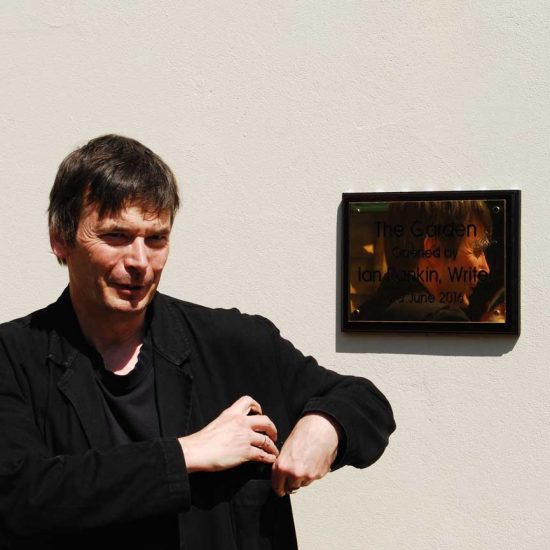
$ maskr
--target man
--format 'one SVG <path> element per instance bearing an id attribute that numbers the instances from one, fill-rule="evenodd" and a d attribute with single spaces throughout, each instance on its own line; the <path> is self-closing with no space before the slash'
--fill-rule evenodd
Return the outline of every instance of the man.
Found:
<path id="1" fill-rule="evenodd" d="M 176 180 L 168 167 L 156 154 L 132 139 L 111 135 L 98 138 L 70 154 L 61 164 L 50 195 L 49 222 L 52 249 L 59 262 L 68 266 L 69 286 L 57 302 L 22 319 L 7 323 L 0 328 L 0 528 L 6 548 L 88 548 L 123 544 L 125 548 L 248 549 L 291 549 L 297 547 L 288 495 L 346 463 L 365 468 L 380 456 L 395 426 L 390 406 L 380 392 L 366 379 L 338 376 L 296 350 L 267 319 L 230 310 L 215 310 L 183 302 L 156 292 L 168 256 L 171 227 L 179 204 Z"/>
<path id="2" fill-rule="evenodd" d="M 375 295 L 359 306 L 353 317 L 358 320 L 461 322 L 470 321 L 466 311 L 470 304 L 471 295 L 481 280 L 490 276 L 490 268 L 485 254 L 490 242 L 492 222 L 488 208 L 483 201 L 465 200 L 442 201 L 390 202 L 387 218 L 386 227 L 400 228 L 384 238 L 384 250 L 388 268 Z"/>

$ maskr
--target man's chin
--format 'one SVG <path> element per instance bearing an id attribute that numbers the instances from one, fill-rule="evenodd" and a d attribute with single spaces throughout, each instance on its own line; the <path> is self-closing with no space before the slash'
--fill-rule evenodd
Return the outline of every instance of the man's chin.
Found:
<path id="1" fill-rule="evenodd" d="M 132 290 L 128 289 L 116 289 L 116 294 L 110 296 L 111 299 L 107 300 L 107 304 L 110 309 L 123 312 L 138 312 L 143 310 L 150 304 L 155 292 L 155 287 L 142 287 L 139 289 Z"/>
<path id="2" fill-rule="evenodd" d="M 472 293 L 474 289 L 472 289 L 468 288 L 467 290 L 462 293 L 463 302 L 460 305 L 462 309 L 465 309 L 469 307 L 470 303 L 470 296 Z"/>

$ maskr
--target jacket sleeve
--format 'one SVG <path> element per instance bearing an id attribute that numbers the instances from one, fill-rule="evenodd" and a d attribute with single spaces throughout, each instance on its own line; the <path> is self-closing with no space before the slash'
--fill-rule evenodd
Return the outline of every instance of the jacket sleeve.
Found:
<path id="1" fill-rule="evenodd" d="M 340 375 L 319 365 L 313 357 L 305 356 L 287 340 L 281 337 L 277 328 L 267 321 L 271 326 L 275 351 L 278 362 L 281 383 L 285 397 L 289 418 L 295 420 L 309 412 L 321 412 L 333 418 L 341 428 L 341 433 L 338 454 L 332 469 L 336 469 L 344 465 L 352 465 L 359 468 L 367 467 L 376 461 L 382 454 L 395 427 L 392 409 L 388 401 L 372 382 L 362 377 Z"/>
<path id="2" fill-rule="evenodd" d="M 190 504 L 189 486 L 182 452 L 177 439 L 160 439 L 121 446 L 105 451 L 91 450 L 83 454 L 52 456 L 37 426 L 33 409 L 15 377 L 13 362 L 4 346 L 0 341 L 0 523 L 11 533 L 18 536 L 28 536 L 40 533 L 51 533 L 136 520 L 153 515 L 186 510 Z"/>

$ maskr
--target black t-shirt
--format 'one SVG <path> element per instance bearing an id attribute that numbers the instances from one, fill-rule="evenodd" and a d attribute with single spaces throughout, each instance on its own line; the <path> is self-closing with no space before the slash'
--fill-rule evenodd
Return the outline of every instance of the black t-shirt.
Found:
<path id="1" fill-rule="evenodd" d="M 121 445 L 133 442 L 148 440 L 161 437 L 158 412 L 156 404 L 152 350 L 150 335 L 145 338 L 134 369 L 125 375 L 117 375 L 105 369 L 102 359 L 96 351 L 93 361 L 95 369 L 97 383 L 101 394 L 105 416 L 109 429 L 110 440 L 113 445 Z"/>
<path id="2" fill-rule="evenodd" d="M 117 375 L 107 370 L 100 354 L 91 347 L 86 350 L 93 364 L 106 422 L 108 427 L 108 434 L 112 447 L 161 437 L 160 425 L 155 392 L 155 385 L 153 353 L 150 330 L 147 330 L 135 367 L 127 375 Z M 168 515 L 120 525 L 116 531 L 127 548 L 138 548 L 142 550 L 174 550 L 179 548 L 179 538 L 177 516 Z"/>

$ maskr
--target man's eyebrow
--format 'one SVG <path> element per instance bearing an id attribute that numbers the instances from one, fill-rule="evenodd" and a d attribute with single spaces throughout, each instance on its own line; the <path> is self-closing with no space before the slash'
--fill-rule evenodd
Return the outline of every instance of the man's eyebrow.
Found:
<path id="1" fill-rule="evenodd" d="M 480 247 L 485 249 L 489 247 L 491 245 L 491 241 L 487 236 L 483 236 L 485 237 L 474 239 L 473 242 L 473 246 Z"/>
<path id="2" fill-rule="evenodd" d="M 107 223 L 101 225 L 100 228 L 103 231 L 124 231 L 128 229 L 128 227 L 122 224 L 115 222 L 105 222 Z"/>
<path id="3" fill-rule="evenodd" d="M 162 227 L 162 228 L 151 230 L 150 233 L 157 235 L 162 235 L 162 236 L 170 234 L 171 230 L 171 227 Z"/>
<path id="4" fill-rule="evenodd" d="M 124 232 L 133 230 L 131 226 L 123 223 L 117 222 L 107 222 L 99 228 L 101 232 Z M 153 227 L 147 230 L 147 233 L 161 234 L 162 235 L 169 234 L 171 231 L 171 225 L 164 226 L 159 227 Z"/>
<path id="5" fill-rule="evenodd" d="M 101 232 L 125 232 L 132 231 L 132 228 L 130 224 L 125 224 L 124 222 L 116 221 L 106 221 L 105 223 L 100 225 L 99 230 Z"/>

